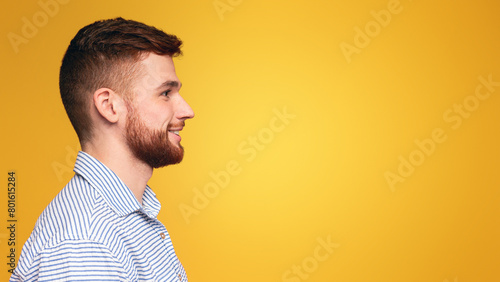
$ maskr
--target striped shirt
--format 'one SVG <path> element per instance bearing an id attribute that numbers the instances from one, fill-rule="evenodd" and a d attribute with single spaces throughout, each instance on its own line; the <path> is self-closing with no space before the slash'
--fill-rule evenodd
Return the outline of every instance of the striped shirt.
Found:
<path id="1" fill-rule="evenodd" d="M 83 152 L 79 152 L 74 169 L 75 175 L 61 192 L 57 195 L 40 216 L 31 235 L 23 247 L 19 261 L 10 281 L 180 281 L 187 281 L 186 273 L 176 255 L 169 235 L 165 227 L 157 218 L 161 206 L 150 187 L 146 185 L 142 206 L 132 192 L 110 169 L 96 159 Z"/>

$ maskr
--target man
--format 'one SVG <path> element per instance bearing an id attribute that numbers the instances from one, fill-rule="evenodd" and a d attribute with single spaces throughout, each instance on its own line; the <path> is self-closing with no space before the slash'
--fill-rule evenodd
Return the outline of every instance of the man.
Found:
<path id="1" fill-rule="evenodd" d="M 31 235 L 24 246 L 16 269 L 10 281 L 187 281 L 186 274 L 174 251 L 170 237 L 163 224 L 156 219 L 161 206 L 147 182 L 152 175 L 153 169 L 180 162 L 184 156 L 179 133 L 183 128 L 185 120 L 192 118 L 195 114 L 179 93 L 181 84 L 176 75 L 172 58 L 181 54 L 180 47 L 182 43 L 177 37 L 138 22 L 117 18 L 110 20 L 99 21 L 82 28 L 71 42 L 63 59 L 60 71 L 60 92 L 65 109 L 81 143 L 82 151 L 78 154 L 74 169 L 75 175 L 44 211 L 39 218 Z"/>

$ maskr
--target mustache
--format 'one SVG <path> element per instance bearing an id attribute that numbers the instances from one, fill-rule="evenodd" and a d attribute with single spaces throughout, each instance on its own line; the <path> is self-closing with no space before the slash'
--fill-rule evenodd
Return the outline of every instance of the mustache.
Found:
<path id="1" fill-rule="evenodd" d="M 172 123 L 168 125 L 167 130 L 170 130 L 172 128 L 178 129 L 179 128 L 183 128 L 185 126 L 185 122 L 183 121 L 176 123 Z"/>

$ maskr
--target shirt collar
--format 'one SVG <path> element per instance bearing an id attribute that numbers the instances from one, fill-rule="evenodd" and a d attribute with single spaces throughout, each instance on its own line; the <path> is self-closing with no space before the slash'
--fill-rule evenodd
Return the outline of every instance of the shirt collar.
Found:
<path id="1" fill-rule="evenodd" d="M 154 218 L 158 215 L 161 205 L 157 199 L 155 194 L 149 186 L 147 186 L 143 195 L 143 206 L 138 202 L 133 193 L 116 174 L 97 159 L 82 151 L 79 151 L 75 164 L 74 171 L 85 179 L 99 193 L 110 208 L 119 216 L 124 216 L 139 210 L 141 210 L 150 217 Z"/>

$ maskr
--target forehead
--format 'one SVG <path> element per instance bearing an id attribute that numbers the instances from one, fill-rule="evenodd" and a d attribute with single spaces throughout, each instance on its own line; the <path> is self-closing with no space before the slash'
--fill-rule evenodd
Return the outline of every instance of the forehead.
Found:
<path id="1" fill-rule="evenodd" d="M 141 75 L 138 81 L 138 87 L 146 89 L 155 89 L 159 87 L 167 81 L 175 81 L 180 83 L 175 71 L 174 63 L 171 57 L 167 55 L 159 55 L 152 53 L 150 53 L 140 62 L 141 66 Z"/>

